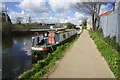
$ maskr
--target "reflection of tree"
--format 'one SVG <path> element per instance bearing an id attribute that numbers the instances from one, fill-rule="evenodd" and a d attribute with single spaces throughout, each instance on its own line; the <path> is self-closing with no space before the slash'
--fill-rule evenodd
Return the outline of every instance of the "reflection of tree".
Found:
<path id="1" fill-rule="evenodd" d="M 32 39 L 32 35 L 23 35 L 21 36 L 16 36 L 13 38 L 14 40 L 23 42 L 27 40 L 31 40 Z"/>
<path id="2" fill-rule="evenodd" d="M 31 40 L 31 35 L 20 36 L 16 36 L 8 35 L 10 36 L 3 37 L 2 40 L 2 44 L 3 48 L 11 48 L 14 44 L 13 40 L 14 42 L 14 40 L 18 41 L 23 42 L 27 40 Z"/>
<path id="3" fill-rule="evenodd" d="M 9 48 L 13 46 L 13 41 L 12 37 L 7 37 L 5 38 L 6 37 L 2 38 L 2 44 L 3 48 Z"/>

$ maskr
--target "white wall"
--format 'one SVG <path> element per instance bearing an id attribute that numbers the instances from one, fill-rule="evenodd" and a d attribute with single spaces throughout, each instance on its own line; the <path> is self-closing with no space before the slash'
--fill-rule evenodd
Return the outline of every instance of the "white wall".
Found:
<path id="1" fill-rule="evenodd" d="M 111 13 L 107 15 L 101 16 L 100 19 L 100 27 L 102 27 L 103 31 L 105 37 L 110 35 L 111 37 L 116 36 L 116 40 L 120 45 L 120 2 L 118 3 L 117 4 L 117 8 L 115 9 L 116 10 Z M 118 6 L 118 4 L 119 4 L 119 5 Z M 118 9 L 118 7 L 119 7 L 119 8 Z"/>

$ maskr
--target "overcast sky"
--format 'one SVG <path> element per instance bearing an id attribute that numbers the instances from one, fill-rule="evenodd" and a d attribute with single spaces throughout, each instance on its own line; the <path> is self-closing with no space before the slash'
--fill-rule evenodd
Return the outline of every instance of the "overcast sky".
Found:
<path id="1" fill-rule="evenodd" d="M 3 2 L 1 5 L 0 3 L 0 7 L 3 7 L 5 4 L 8 8 L 8 13 L 13 23 L 17 22 L 16 21 L 17 16 L 18 17 L 22 17 L 23 18 L 23 22 L 24 24 L 30 15 L 31 17 L 33 22 L 50 23 L 65 23 L 70 22 L 74 24 L 79 25 L 82 21 L 82 19 L 87 18 L 89 19 L 90 17 L 89 15 L 85 14 L 76 8 L 77 7 L 76 3 L 80 1 L 78 0 L 23 0 L 19 2 Z M 102 5 L 101 10 L 100 14 L 101 13 L 105 12 L 111 9 L 108 8 L 109 4 L 106 5 Z"/>

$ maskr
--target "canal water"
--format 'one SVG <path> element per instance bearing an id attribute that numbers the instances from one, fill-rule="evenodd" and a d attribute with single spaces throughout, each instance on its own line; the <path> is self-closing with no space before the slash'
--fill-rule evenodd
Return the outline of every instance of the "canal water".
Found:
<path id="1" fill-rule="evenodd" d="M 30 45 L 31 47 L 31 39 L 32 35 L 28 35 L 30 36 L 22 36 L 18 37 L 8 36 L 5 38 L 3 38 L 2 43 L 2 77 L 5 78 L 13 78 L 18 77 L 20 73 L 24 73 L 23 72 L 32 68 L 32 64 L 31 53 Z"/>
<path id="2" fill-rule="evenodd" d="M 2 77 L 5 78 L 15 78 L 19 76 L 19 75 L 25 71 L 26 71 L 32 68 L 32 64 L 34 60 L 35 62 L 35 60 L 36 59 L 32 58 L 31 49 L 31 39 L 33 35 L 28 35 L 24 36 L 19 36 L 17 37 L 13 36 L 15 37 L 11 36 L 7 36 L 7 37 L 2 39 Z"/>

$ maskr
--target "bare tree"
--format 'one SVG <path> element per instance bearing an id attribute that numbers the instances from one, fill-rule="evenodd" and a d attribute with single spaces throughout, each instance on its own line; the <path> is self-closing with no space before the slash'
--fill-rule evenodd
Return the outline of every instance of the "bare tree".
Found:
<path id="1" fill-rule="evenodd" d="M 113 2 L 97 2 L 97 0 L 88 0 L 88 2 L 81 2 L 77 3 L 79 9 L 85 13 L 91 15 L 92 17 L 92 21 L 93 31 L 96 31 L 96 22 L 98 21 L 99 24 L 99 17 L 98 16 L 100 12 L 101 6 L 107 4 L 105 3 L 109 3 L 112 4 L 108 7 L 111 8 L 109 7 L 113 8 L 114 11 L 115 5 L 116 0 L 113 0 Z"/>
<path id="2" fill-rule="evenodd" d="M 16 22 L 17 24 L 21 24 L 22 20 L 22 17 L 17 17 Z"/>
<path id="3" fill-rule="evenodd" d="M 33 22 L 31 20 L 31 16 L 29 16 L 28 19 L 28 23 L 29 23 Z"/>
<path id="4" fill-rule="evenodd" d="M 88 14 L 92 16 L 92 19 L 93 31 L 96 31 L 96 24 L 98 17 L 97 16 L 99 15 L 101 6 L 103 3 L 101 2 L 93 2 L 92 0 L 88 2 L 84 2 L 78 3 L 77 4 L 79 7 L 83 12 Z"/>
<path id="5" fill-rule="evenodd" d="M 116 0 L 114 0 L 113 4 L 112 2 L 113 6 L 113 10 L 115 10 L 115 8 Z"/>

